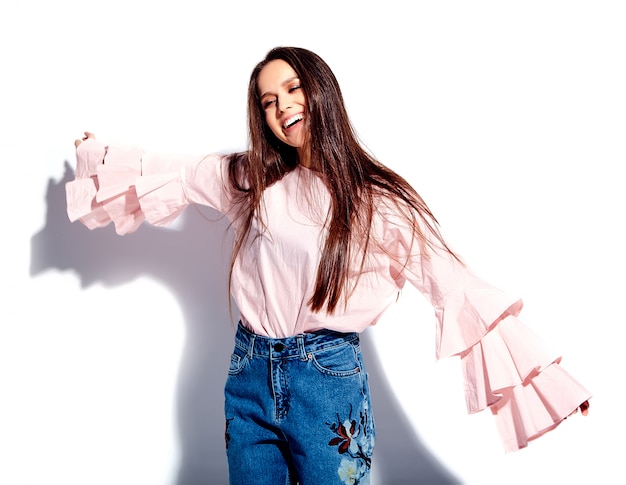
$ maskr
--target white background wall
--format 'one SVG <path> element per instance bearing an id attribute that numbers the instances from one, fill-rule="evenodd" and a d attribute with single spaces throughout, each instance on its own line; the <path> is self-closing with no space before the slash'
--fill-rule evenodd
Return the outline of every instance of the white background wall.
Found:
<path id="1" fill-rule="evenodd" d="M 145 228 L 122 240 L 107 229 L 92 233 L 64 219 L 62 193 L 66 160 L 74 167 L 73 140 L 89 129 L 107 142 L 126 141 L 150 148 L 190 153 L 245 148 L 245 98 L 249 71 L 273 45 L 297 45 L 316 51 L 332 66 L 340 82 L 357 132 L 378 158 L 407 177 L 430 204 L 453 244 L 485 279 L 525 299 L 524 321 L 564 353 L 563 365 L 594 393 L 590 416 L 571 419 L 523 451 L 504 455 L 490 415 L 466 416 L 457 360 L 433 363 L 433 314 L 410 288 L 369 337 L 387 379 L 386 400 L 377 413 L 402 416 L 398 429 L 423 444 L 422 457 L 429 455 L 461 483 L 626 483 L 621 442 L 626 430 L 623 415 L 624 244 L 624 179 L 626 112 L 626 9 L 622 1 L 402 1 L 230 2 L 42 1 L 3 0 L 0 10 L 0 160 L 5 170 L 0 185 L 2 229 L 0 341 L 0 483 L 10 485 L 185 485 L 216 470 L 209 483 L 220 483 L 223 466 L 220 381 L 231 342 L 221 280 L 217 233 L 200 216 L 167 232 Z M 396 463 L 408 483 L 418 483 L 411 469 L 411 449 L 399 437 L 394 446 L 410 451 Z M 196 452 L 192 448 L 206 441 L 219 444 Z M 201 416 L 206 412 L 216 424 L 205 427 Z M 379 470 L 377 483 L 389 484 Z"/>

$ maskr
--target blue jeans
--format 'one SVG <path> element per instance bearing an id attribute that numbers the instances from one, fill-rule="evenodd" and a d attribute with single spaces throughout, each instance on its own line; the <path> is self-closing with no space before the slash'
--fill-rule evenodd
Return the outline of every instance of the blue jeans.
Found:
<path id="1" fill-rule="evenodd" d="M 231 484 L 242 485 L 299 485 L 368 484 L 375 433 L 367 377 L 362 359 L 358 333 L 344 334 L 325 330 L 281 339 L 274 339 L 254 334 L 240 324 L 235 339 L 235 345 L 225 389 L 226 444 Z"/>

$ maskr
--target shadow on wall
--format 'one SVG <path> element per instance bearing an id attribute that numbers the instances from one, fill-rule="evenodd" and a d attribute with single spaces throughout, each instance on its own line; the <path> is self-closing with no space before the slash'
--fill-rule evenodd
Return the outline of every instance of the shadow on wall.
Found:
<path id="1" fill-rule="evenodd" d="M 65 183 L 75 177 L 70 165 L 66 161 L 64 177 L 59 183 L 50 179 L 46 196 L 47 206 L 46 225 L 31 240 L 31 276 L 36 276 L 49 269 L 72 270 L 79 276 L 83 287 L 98 283 L 108 286 L 122 285 L 139 277 L 147 276 L 159 281 L 172 291 L 180 304 L 185 320 L 186 336 L 177 386 L 177 420 L 182 462 L 175 485 L 228 484 L 228 475 L 224 446 L 223 389 L 232 347 L 234 328 L 230 323 L 226 283 L 231 241 L 226 220 L 208 208 L 187 209 L 181 226 L 176 230 L 166 230 L 144 225 L 135 233 L 122 237 L 115 234 L 112 225 L 92 232 L 79 223 L 71 224 L 66 215 Z M 377 430 L 377 441 L 373 463 L 384 485 L 417 484 L 455 484 L 460 482 L 438 462 L 418 439 L 386 381 L 372 341 L 366 331 L 362 339 L 365 358 L 369 371 Z"/>

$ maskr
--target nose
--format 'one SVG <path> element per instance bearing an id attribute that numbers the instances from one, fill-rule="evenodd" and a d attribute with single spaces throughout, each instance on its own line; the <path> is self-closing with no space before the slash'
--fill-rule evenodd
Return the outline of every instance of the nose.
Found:
<path id="1" fill-rule="evenodd" d="M 289 109 L 291 109 L 293 104 L 291 100 L 287 98 L 283 97 L 278 99 L 278 107 L 280 112 L 284 112 Z"/>

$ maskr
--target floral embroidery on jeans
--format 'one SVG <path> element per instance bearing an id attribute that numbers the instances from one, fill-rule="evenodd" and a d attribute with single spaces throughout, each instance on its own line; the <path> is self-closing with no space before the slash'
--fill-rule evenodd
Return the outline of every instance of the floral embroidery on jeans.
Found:
<path id="1" fill-rule="evenodd" d="M 348 485 L 358 485 L 362 479 L 368 477 L 371 464 L 372 439 L 369 435 L 368 419 L 367 410 L 361 412 L 358 419 L 352 419 L 352 407 L 348 419 L 342 420 L 338 414 L 336 423 L 327 423 L 331 430 L 337 435 L 330 440 L 328 445 L 338 447 L 338 452 L 346 457 L 342 458 L 338 473 L 341 480 Z"/>

